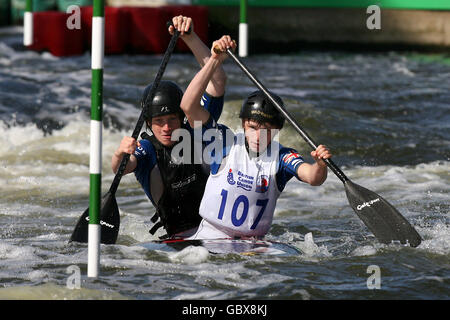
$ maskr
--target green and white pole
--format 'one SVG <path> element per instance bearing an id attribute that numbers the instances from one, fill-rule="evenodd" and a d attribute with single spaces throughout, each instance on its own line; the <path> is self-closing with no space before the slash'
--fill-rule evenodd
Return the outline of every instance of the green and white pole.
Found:
<path id="1" fill-rule="evenodd" d="M 90 188 L 89 211 L 88 244 L 88 277 L 97 278 L 99 273 L 101 229 L 100 224 L 101 198 L 101 180 L 102 158 L 102 119 L 103 97 L 103 70 L 104 48 L 104 0 L 94 0 L 93 7 L 92 30 L 92 51 L 91 55 L 92 75 L 91 110 L 90 137 Z"/>
<path id="2" fill-rule="evenodd" d="M 26 5 L 23 20 L 23 33 L 24 31 L 23 37 L 23 42 L 24 46 L 29 46 L 33 44 L 33 14 L 32 10 L 33 4 L 32 0 L 26 0 Z"/>
<path id="3" fill-rule="evenodd" d="M 239 46 L 238 44 L 239 52 L 239 56 L 242 57 L 246 57 L 248 54 L 248 34 L 247 13 L 247 0 L 241 0 L 240 3 L 240 14 L 239 35 Z"/>

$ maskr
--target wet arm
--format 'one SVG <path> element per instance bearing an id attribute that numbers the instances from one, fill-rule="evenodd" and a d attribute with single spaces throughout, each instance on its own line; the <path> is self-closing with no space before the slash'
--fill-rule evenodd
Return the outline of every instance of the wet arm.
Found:
<path id="1" fill-rule="evenodd" d="M 226 59 L 227 55 L 224 51 L 228 47 L 235 48 L 236 44 L 232 42 L 230 36 L 224 36 L 213 43 L 213 48 L 217 46 L 221 49 L 221 52 L 216 52 L 211 49 L 211 56 L 190 83 L 183 96 L 181 103 L 181 107 L 187 117 L 191 127 L 195 127 L 194 122 L 199 121 L 203 124 L 207 122 L 209 118 L 209 112 L 202 107 L 200 103 L 201 98 L 217 69 L 217 68 L 221 67 L 223 61 Z"/>
<path id="2" fill-rule="evenodd" d="M 190 17 L 177 16 L 172 19 L 174 26 L 176 26 L 177 30 L 182 31 L 181 38 L 186 44 L 194 55 L 201 68 L 207 63 L 211 55 L 210 49 L 207 47 L 194 31 L 193 22 Z M 219 97 L 224 95 L 227 78 L 222 66 L 218 66 L 214 72 L 205 90 L 210 95 L 214 97 Z M 174 27 L 169 27 L 169 32 L 173 34 Z M 191 28 L 191 32 L 188 34 L 184 32 L 190 28 Z"/>
<path id="3" fill-rule="evenodd" d="M 317 149 L 311 152 L 311 155 L 315 161 L 315 164 L 304 163 L 299 166 L 297 170 L 297 174 L 298 178 L 307 183 L 313 186 L 318 186 L 324 183 L 327 178 L 327 173 L 328 171 L 327 166 L 322 159 L 326 159 L 331 158 L 331 154 L 326 146 L 320 145 Z"/>
<path id="4" fill-rule="evenodd" d="M 131 155 L 126 167 L 124 174 L 127 174 L 134 171 L 137 165 L 137 158 L 132 154 L 136 148 L 137 144 L 136 140 L 130 137 L 124 137 L 121 142 L 121 143 L 117 149 L 114 153 L 112 157 L 111 165 L 112 171 L 116 174 L 119 168 L 121 162 L 126 153 Z"/>

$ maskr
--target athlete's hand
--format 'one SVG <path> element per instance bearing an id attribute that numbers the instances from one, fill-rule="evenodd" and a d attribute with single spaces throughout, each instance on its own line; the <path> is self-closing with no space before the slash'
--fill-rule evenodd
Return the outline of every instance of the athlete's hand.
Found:
<path id="1" fill-rule="evenodd" d="M 326 163 L 323 161 L 320 160 L 324 159 L 328 159 L 332 157 L 332 155 L 327 147 L 323 145 L 319 145 L 316 150 L 312 151 L 311 154 L 311 155 L 318 165 L 322 167 L 326 167 Z"/>
<path id="2" fill-rule="evenodd" d="M 115 174 L 117 173 L 120 166 L 122 160 L 126 153 L 131 155 L 123 174 L 127 174 L 134 171 L 137 165 L 137 160 L 133 154 L 137 146 L 140 146 L 140 143 L 135 141 L 137 140 L 133 138 L 125 136 L 122 140 L 118 148 L 114 153 L 112 157 L 111 166 L 112 169 Z"/>
<path id="3" fill-rule="evenodd" d="M 168 30 L 171 35 L 173 35 L 176 29 L 180 32 L 180 36 L 182 37 L 184 36 L 186 32 L 190 31 L 191 35 L 194 31 L 194 24 L 192 18 L 180 15 L 172 18 L 173 26 L 171 25 Z"/>
<path id="4" fill-rule="evenodd" d="M 220 59 L 222 61 L 226 59 L 227 55 L 226 50 L 230 48 L 231 48 L 233 52 L 237 46 L 235 41 L 231 39 L 230 35 L 225 35 L 220 38 L 220 39 L 213 42 L 211 52 L 211 57 L 216 59 Z"/>
<path id="5" fill-rule="evenodd" d="M 137 146 L 140 146 L 140 143 L 136 141 L 137 140 L 131 137 L 125 136 L 122 140 L 118 148 L 115 152 L 114 154 L 115 156 L 120 157 L 124 155 L 125 154 L 133 154 Z"/>

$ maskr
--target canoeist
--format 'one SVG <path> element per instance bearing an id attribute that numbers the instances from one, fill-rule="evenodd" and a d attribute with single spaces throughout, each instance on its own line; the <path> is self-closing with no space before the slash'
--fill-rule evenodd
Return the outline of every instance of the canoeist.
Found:
<path id="1" fill-rule="evenodd" d="M 209 168 L 205 168 L 204 164 L 196 164 L 192 161 L 182 162 L 173 161 L 171 152 L 178 142 L 172 136 L 174 131 L 181 128 L 192 130 L 188 123 L 184 123 L 185 116 L 180 107 L 183 92 L 177 84 L 171 81 L 161 81 L 152 101 L 146 98 L 150 94 L 151 84 L 146 87 L 143 94 L 142 101 L 147 101 L 145 117 L 148 132 L 141 135 L 142 140 L 138 141 L 130 137 L 124 137 L 119 146 L 112 157 L 112 169 L 116 174 L 123 156 L 127 153 L 131 155 L 124 174 L 134 172 L 146 194 L 156 208 L 156 213 L 152 220 L 155 224 L 150 231 L 153 235 L 162 225 L 167 233 L 166 237 L 182 237 L 194 234 L 201 219 L 198 213 L 205 186 L 209 173 Z M 223 106 L 223 98 L 226 81 L 226 76 L 222 68 L 218 67 L 208 80 L 203 92 L 199 97 L 203 106 L 216 121 L 220 116 Z M 173 34 L 175 29 L 180 31 L 180 36 L 190 49 L 202 68 L 210 58 L 210 50 L 194 32 L 192 19 L 184 16 L 177 16 L 172 19 L 173 25 L 168 28 L 169 33 Z"/>
<path id="2" fill-rule="evenodd" d="M 252 92 L 244 101 L 240 113 L 244 132 L 235 134 L 227 127 L 216 122 L 209 112 L 202 107 L 199 101 L 210 80 L 227 56 L 226 49 L 230 47 L 233 51 L 237 44 L 227 35 L 215 41 L 211 50 L 211 57 L 193 79 L 182 98 L 181 107 L 192 127 L 201 122 L 203 131 L 214 138 L 214 146 L 220 140 L 219 147 L 209 148 L 208 142 L 205 147 L 212 150 L 211 157 L 210 173 L 200 207 L 200 214 L 203 219 L 196 233 L 190 239 L 208 239 L 246 237 L 262 237 L 267 233 L 272 223 L 276 203 L 287 182 L 294 176 L 300 180 L 314 186 L 320 185 L 327 179 L 327 165 L 321 160 L 331 158 L 329 150 L 323 144 L 310 153 L 316 163 L 308 164 L 294 149 L 284 147 L 273 139 L 278 131 L 283 127 L 284 119 L 277 109 L 269 102 L 261 91 Z M 282 99 L 278 96 L 273 94 L 278 103 L 283 104 Z"/>

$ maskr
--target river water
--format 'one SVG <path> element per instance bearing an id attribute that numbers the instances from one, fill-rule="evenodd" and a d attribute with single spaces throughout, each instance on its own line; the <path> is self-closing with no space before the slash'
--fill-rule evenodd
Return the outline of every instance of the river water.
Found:
<path id="1" fill-rule="evenodd" d="M 424 240 L 418 248 L 380 244 L 356 216 L 348 204 L 342 183 L 330 172 L 328 180 L 321 187 L 312 187 L 293 180 L 287 185 L 278 202 L 269 239 L 289 243 L 299 248 L 304 254 L 294 257 L 223 255 L 212 255 L 199 248 L 190 248 L 180 253 L 146 250 L 137 244 L 154 239 L 148 232 L 154 210 L 132 174 L 123 178 L 117 193 L 117 199 L 121 214 L 121 228 L 117 245 L 101 245 L 101 275 L 96 281 L 87 278 L 87 245 L 68 242 L 77 219 L 88 206 L 89 178 L 90 54 L 68 58 L 56 58 L 47 53 L 30 52 L 21 49 L 21 28 L 2 28 L 0 35 L 0 299 L 370 299 L 448 299 L 450 295 L 450 223 L 449 219 L 450 151 L 450 58 L 447 54 L 325 52 L 313 51 L 293 53 L 288 55 L 255 55 L 245 59 L 245 63 L 267 87 L 283 97 L 288 110 L 317 142 L 328 145 L 335 155 L 334 160 L 353 181 L 380 194 L 393 204 L 419 232 Z M 139 115 L 139 99 L 145 85 L 153 80 L 162 56 L 117 55 L 105 57 L 102 188 L 104 194 L 113 180 L 109 159 L 124 135 L 130 135 Z M 235 129 L 239 126 L 238 112 L 242 99 L 255 88 L 231 60 L 224 63 L 229 80 L 221 122 Z M 174 54 L 163 77 L 175 81 L 185 88 L 199 67 L 191 55 Z M 280 134 L 280 143 L 295 148 L 310 161 L 309 148 L 291 126 L 287 125 Z M 69 289 L 73 268 L 81 270 L 81 289 Z M 371 277 L 377 275 L 380 282 L 378 288 L 371 289 Z"/>

